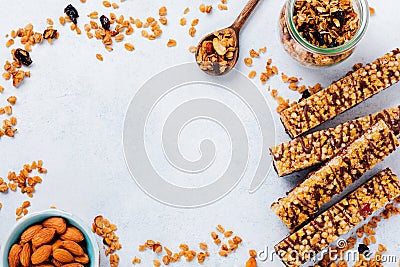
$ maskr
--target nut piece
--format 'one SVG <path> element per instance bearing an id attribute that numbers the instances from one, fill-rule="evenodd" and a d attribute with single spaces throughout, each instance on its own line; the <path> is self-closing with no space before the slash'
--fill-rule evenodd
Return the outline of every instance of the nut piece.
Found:
<path id="1" fill-rule="evenodd" d="M 34 225 L 32 226 L 31 226 L 24 231 L 21 236 L 21 243 L 26 243 L 30 241 L 43 227 L 40 225 Z"/>
<path id="2" fill-rule="evenodd" d="M 252 64 L 253 63 L 252 58 L 244 58 L 244 63 L 248 66 L 250 67 Z"/>
<path id="3" fill-rule="evenodd" d="M 213 46 L 215 50 L 218 54 L 218 55 L 223 56 L 227 51 L 227 49 L 218 38 L 214 38 L 213 41 Z"/>
<path id="4" fill-rule="evenodd" d="M 44 228 L 40 230 L 33 236 L 32 241 L 32 243 L 33 247 L 37 247 L 36 248 L 42 245 L 49 243 L 54 237 L 55 233 L 55 229 L 51 228 Z"/>
<path id="5" fill-rule="evenodd" d="M 208 249 L 208 245 L 206 243 L 202 242 L 199 244 L 200 249 L 204 250 L 205 251 Z"/>
<path id="6" fill-rule="evenodd" d="M 23 247 L 17 244 L 14 244 L 11 248 L 9 253 L 8 258 L 9 267 L 18 267 L 20 262 L 20 260 L 19 258 L 22 248 Z"/>
<path id="7" fill-rule="evenodd" d="M 29 244 L 30 243 L 26 243 L 23 247 L 21 252 L 20 255 L 20 262 L 22 266 L 27 267 L 30 265 L 31 257 L 31 248 Z"/>
<path id="8" fill-rule="evenodd" d="M 43 226 L 47 228 L 51 228 L 55 229 L 57 234 L 64 234 L 67 228 L 67 227 L 66 223 L 64 219 L 59 217 L 53 217 L 46 220 L 42 223 Z"/>
<path id="9" fill-rule="evenodd" d="M 60 262 L 65 263 L 69 263 L 75 260 L 71 253 L 64 249 L 60 249 L 60 248 L 53 251 L 53 258 Z"/>
<path id="10" fill-rule="evenodd" d="M 103 56 L 100 54 L 96 54 L 96 58 L 100 61 L 103 61 Z"/>
<path id="11" fill-rule="evenodd" d="M 11 105 L 15 105 L 15 104 L 17 100 L 18 99 L 14 96 L 9 96 L 11 97 L 7 98 L 7 100 Z"/>
<path id="12" fill-rule="evenodd" d="M 246 263 L 246 267 L 257 267 L 257 263 L 255 259 L 256 258 L 251 257 Z"/>
<path id="13" fill-rule="evenodd" d="M 34 252 L 31 257 L 32 264 L 39 264 L 47 260 L 49 257 L 52 251 L 52 249 L 50 245 L 44 245 L 40 247 L 35 251 Z"/>
<path id="14" fill-rule="evenodd" d="M 224 250 L 220 250 L 219 253 L 219 255 L 223 257 L 227 257 L 228 255 L 228 251 Z"/>
<path id="15" fill-rule="evenodd" d="M 257 252 L 254 250 L 249 250 L 249 253 L 250 257 L 256 258 L 257 256 Z"/>
<path id="16" fill-rule="evenodd" d="M 78 243 L 84 240 L 84 237 L 80 230 L 74 227 L 68 227 L 65 233 L 59 237 L 63 240 L 68 240 L 73 241 Z"/>
<path id="17" fill-rule="evenodd" d="M 254 70 L 250 71 L 250 73 L 248 75 L 249 78 L 252 79 L 256 76 L 257 72 Z"/>
<path id="18" fill-rule="evenodd" d="M 176 40 L 172 39 L 169 39 L 168 43 L 167 41 L 167 45 L 168 47 L 172 47 L 176 46 L 177 43 Z"/>

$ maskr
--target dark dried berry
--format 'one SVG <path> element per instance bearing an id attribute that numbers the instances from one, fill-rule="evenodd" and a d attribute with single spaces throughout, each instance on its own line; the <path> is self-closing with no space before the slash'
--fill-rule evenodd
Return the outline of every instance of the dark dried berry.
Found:
<path id="1" fill-rule="evenodd" d="M 77 19 L 79 16 L 78 12 L 75 7 L 73 7 L 70 3 L 64 10 L 64 12 L 71 20 L 74 24 L 77 24 Z"/>
<path id="2" fill-rule="evenodd" d="M 333 48 L 337 46 L 338 46 L 336 41 L 334 38 L 332 41 L 328 46 L 329 48 Z"/>
<path id="3" fill-rule="evenodd" d="M 100 20 L 102 27 L 106 30 L 110 30 L 110 20 L 104 15 L 103 14 L 100 18 Z"/>
<path id="4" fill-rule="evenodd" d="M 31 65 L 32 63 L 32 61 L 30 57 L 29 52 L 28 52 L 25 50 L 18 48 L 14 53 L 15 58 L 21 63 L 27 66 Z"/>
<path id="5" fill-rule="evenodd" d="M 311 38 L 310 33 L 307 31 L 303 31 L 305 32 L 301 32 L 303 33 L 303 37 L 307 40 L 310 40 Z"/>
<path id="6" fill-rule="evenodd" d="M 344 11 L 337 11 L 332 13 L 333 18 L 335 18 L 339 20 L 341 26 L 343 26 L 345 21 L 345 16 Z"/>
<path id="7" fill-rule="evenodd" d="M 300 99 L 300 101 L 307 98 L 311 96 L 311 95 L 308 89 L 304 91 L 303 91 L 302 95 Z"/>
<path id="8" fill-rule="evenodd" d="M 325 41 L 323 35 L 319 32 L 317 31 L 313 33 L 314 38 L 316 39 L 319 44 L 319 46 L 323 46 L 325 43 Z"/>
<path id="9" fill-rule="evenodd" d="M 209 43 L 206 43 L 205 49 L 208 56 L 209 55 L 213 54 L 213 44 L 211 42 L 207 42 Z"/>
<path id="10" fill-rule="evenodd" d="M 46 29 L 43 34 L 43 38 L 46 39 L 52 39 L 56 38 L 57 34 L 57 30 L 56 30 L 49 28 L 50 29 Z"/>
<path id="11" fill-rule="evenodd" d="M 364 256 L 368 256 L 368 255 L 370 252 L 369 247 L 364 244 L 359 244 L 358 249 L 359 254 L 363 254 Z"/>

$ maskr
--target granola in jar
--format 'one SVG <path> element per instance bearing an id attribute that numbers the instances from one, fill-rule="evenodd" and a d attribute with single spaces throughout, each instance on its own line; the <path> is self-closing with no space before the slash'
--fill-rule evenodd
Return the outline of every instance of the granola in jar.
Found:
<path id="1" fill-rule="evenodd" d="M 281 12 L 279 22 L 281 41 L 285 49 L 291 56 L 302 64 L 308 66 L 326 66 L 335 64 L 345 59 L 351 55 L 355 47 L 365 33 L 369 19 L 368 5 L 366 0 L 288 0 Z"/>

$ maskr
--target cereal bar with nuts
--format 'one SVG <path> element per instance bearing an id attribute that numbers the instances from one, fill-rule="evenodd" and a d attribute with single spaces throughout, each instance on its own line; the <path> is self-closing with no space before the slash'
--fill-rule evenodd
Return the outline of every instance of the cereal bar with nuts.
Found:
<path id="1" fill-rule="evenodd" d="M 340 150 L 358 138 L 368 129 L 380 119 L 384 120 L 388 126 L 394 133 L 398 137 L 400 137 L 400 105 L 393 108 L 383 110 L 377 113 L 349 121 L 345 123 L 341 124 L 336 127 L 314 132 L 310 134 L 296 138 L 290 141 L 282 143 L 270 149 L 275 169 L 280 177 L 324 162 L 328 160 Z"/>
<path id="2" fill-rule="evenodd" d="M 390 86 L 396 83 L 400 80 L 400 48 L 397 48 L 362 68 L 333 83 L 329 86 L 281 112 L 280 117 L 283 124 L 288 134 L 294 138 L 306 132 L 331 119 Z"/>
<path id="3" fill-rule="evenodd" d="M 339 202 L 324 212 L 299 230 L 283 240 L 275 246 L 275 250 L 286 266 L 292 267 L 301 265 L 308 261 L 315 255 L 323 250 L 336 240 L 342 235 L 347 233 L 353 229 L 373 213 L 384 207 L 389 202 L 400 195 L 400 182 L 396 176 L 388 168 L 379 173 Z"/>
<path id="4" fill-rule="evenodd" d="M 286 197 L 279 199 L 271 205 L 272 210 L 278 215 L 289 228 L 293 230 L 314 217 L 322 205 L 328 203 L 332 197 L 340 193 L 374 166 L 395 150 L 399 143 L 394 134 L 381 119 L 379 122 L 373 126 L 360 137 L 348 146 L 340 151 L 319 169 L 309 174 L 306 179 L 289 192 Z"/>

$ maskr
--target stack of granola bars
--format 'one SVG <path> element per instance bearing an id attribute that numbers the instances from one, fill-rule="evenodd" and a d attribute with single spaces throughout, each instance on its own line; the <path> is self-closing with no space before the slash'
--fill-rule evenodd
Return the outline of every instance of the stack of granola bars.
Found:
<path id="1" fill-rule="evenodd" d="M 311 257 L 325 249 L 342 235 L 351 231 L 375 212 L 400 195 L 400 182 L 394 173 L 388 168 L 378 173 L 340 201 L 318 215 L 322 206 L 341 193 L 365 173 L 392 153 L 400 144 L 397 138 L 400 134 L 400 105 L 374 114 L 352 120 L 335 127 L 306 134 L 309 131 L 394 84 L 400 80 L 400 49 L 398 48 L 360 69 L 333 83 L 326 88 L 292 106 L 281 113 L 281 120 L 288 134 L 295 139 L 270 148 L 275 168 L 280 177 L 312 166 L 321 165 L 318 169 L 308 174 L 305 179 L 283 197 L 279 199 L 271 205 L 272 210 L 278 215 L 291 231 L 290 235 L 275 246 L 276 251 L 286 266 L 299 266 L 309 261 Z"/>

